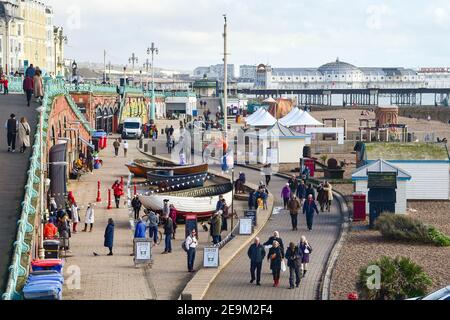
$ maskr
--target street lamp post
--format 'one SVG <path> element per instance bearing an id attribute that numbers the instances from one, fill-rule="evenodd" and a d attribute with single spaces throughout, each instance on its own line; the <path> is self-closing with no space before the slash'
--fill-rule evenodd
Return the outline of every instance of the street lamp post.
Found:
<path id="1" fill-rule="evenodd" d="M 151 53 L 151 57 L 152 77 L 152 91 L 151 104 L 150 115 L 150 119 L 154 121 L 155 119 L 155 100 L 154 81 L 154 56 L 155 52 L 157 54 L 159 53 L 159 49 L 154 46 L 156 45 L 152 42 L 150 47 L 147 50 L 147 54 L 150 55 Z"/>
<path id="2" fill-rule="evenodd" d="M 62 52 L 62 47 L 63 41 L 66 45 L 68 42 L 68 37 L 63 34 L 63 30 L 64 29 L 55 27 L 54 30 L 54 44 L 55 64 L 55 76 L 59 75 L 58 74 L 58 67 L 62 65 L 62 63 L 59 58 L 58 60 L 57 53 L 57 49 L 59 43 L 60 51 L 60 55 Z"/>
<path id="3" fill-rule="evenodd" d="M 146 70 L 146 90 L 148 91 L 149 86 L 148 85 L 148 78 L 149 68 L 151 65 L 151 64 L 148 58 L 147 57 L 145 64 L 144 62 L 143 66 Z"/>
<path id="4" fill-rule="evenodd" d="M 132 65 L 132 70 L 133 82 L 134 80 L 134 69 L 135 63 L 138 63 L 138 57 L 134 54 L 136 53 L 132 53 L 132 55 L 129 59 L 129 63 L 133 64 Z"/>

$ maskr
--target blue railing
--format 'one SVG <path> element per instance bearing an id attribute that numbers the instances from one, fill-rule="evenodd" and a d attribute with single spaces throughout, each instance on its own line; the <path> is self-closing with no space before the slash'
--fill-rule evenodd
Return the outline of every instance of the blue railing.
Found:
<path id="1" fill-rule="evenodd" d="M 66 83 L 67 90 L 70 92 L 81 92 L 100 93 L 117 94 L 117 87 L 113 85 L 103 84 L 98 84 L 84 83 L 78 84 L 70 83 Z"/>

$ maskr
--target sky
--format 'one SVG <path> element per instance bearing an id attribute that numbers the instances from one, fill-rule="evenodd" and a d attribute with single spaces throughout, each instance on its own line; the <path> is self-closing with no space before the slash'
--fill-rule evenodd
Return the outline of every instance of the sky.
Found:
<path id="1" fill-rule="evenodd" d="M 139 59 L 136 68 L 141 68 L 148 56 L 146 50 L 153 41 L 160 52 L 155 59 L 155 66 L 169 69 L 192 70 L 196 67 L 222 63 L 223 55 L 223 14 L 227 14 L 229 63 L 237 65 L 267 63 L 275 67 L 316 67 L 337 59 L 363 67 L 375 66 L 410 67 L 448 67 L 450 55 L 450 1 L 446 0 L 340 0 L 127 0 L 73 0 L 69 2 L 61 0 L 42 0 L 47 4 L 52 5 L 55 12 L 55 24 L 63 26 L 69 41 L 66 47 L 66 57 L 80 61 L 103 62 L 103 50 L 107 50 L 107 60 L 114 64 L 129 64 L 128 59 L 134 53 Z"/>

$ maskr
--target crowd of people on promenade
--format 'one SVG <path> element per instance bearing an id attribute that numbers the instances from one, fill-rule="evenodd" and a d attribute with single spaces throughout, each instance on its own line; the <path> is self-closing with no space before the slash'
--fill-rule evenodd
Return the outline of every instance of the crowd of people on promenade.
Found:
<path id="1" fill-rule="evenodd" d="M 250 262 L 250 274 L 251 276 L 250 283 L 254 283 L 256 279 L 256 285 L 261 286 L 261 275 L 263 262 L 267 258 L 273 278 L 273 287 L 279 287 L 281 274 L 289 269 L 289 289 L 293 289 L 300 286 L 301 279 L 305 277 L 308 270 L 308 265 L 312 251 L 312 247 L 307 240 L 305 236 L 301 236 L 299 243 L 290 242 L 287 248 L 284 247 L 284 243 L 280 236 L 278 231 L 275 231 L 271 237 L 263 244 L 257 236 L 252 244 L 249 248 L 247 252 Z"/>

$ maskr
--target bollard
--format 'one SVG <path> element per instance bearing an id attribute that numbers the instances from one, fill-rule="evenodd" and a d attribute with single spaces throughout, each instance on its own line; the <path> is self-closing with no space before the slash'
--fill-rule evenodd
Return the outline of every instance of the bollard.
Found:
<path id="1" fill-rule="evenodd" d="M 98 189 L 96 202 L 101 202 L 100 186 L 100 181 L 98 181 Z"/>
<path id="2" fill-rule="evenodd" d="M 148 148 L 149 146 L 147 142 L 145 145 L 144 143 L 144 152 L 147 153 L 148 152 Z"/>
<path id="3" fill-rule="evenodd" d="M 156 147 L 154 146 L 152 146 L 152 155 L 156 155 Z"/>
<path id="4" fill-rule="evenodd" d="M 108 210 L 112 209 L 111 196 L 111 189 L 108 189 L 108 204 L 107 208 Z"/>
<path id="5" fill-rule="evenodd" d="M 137 187 L 135 182 L 134 184 L 134 196 L 138 195 L 137 194 Z"/>
<path id="6" fill-rule="evenodd" d="M 142 149 L 143 147 L 143 139 L 140 139 L 139 142 L 139 149 Z"/>

